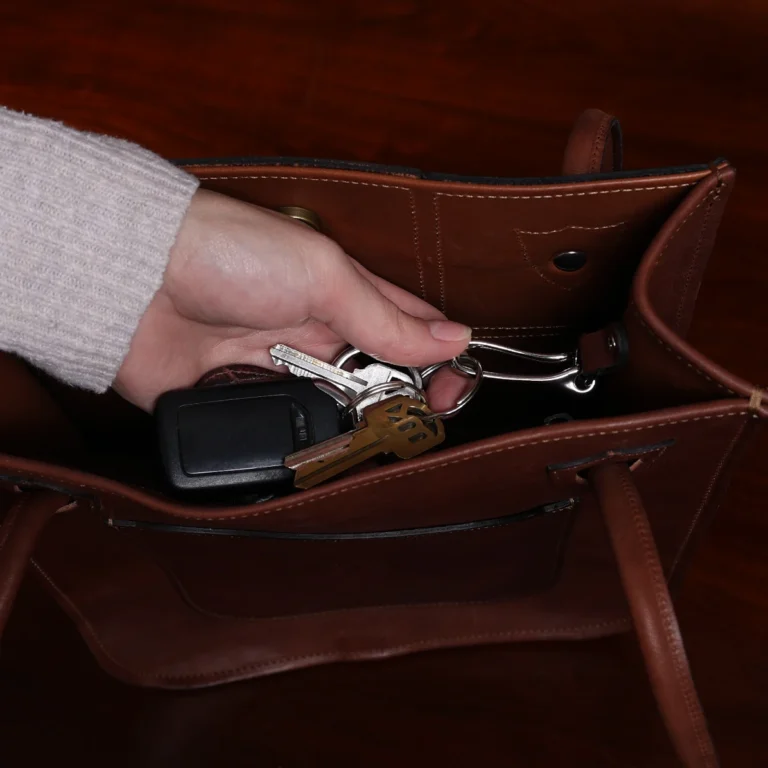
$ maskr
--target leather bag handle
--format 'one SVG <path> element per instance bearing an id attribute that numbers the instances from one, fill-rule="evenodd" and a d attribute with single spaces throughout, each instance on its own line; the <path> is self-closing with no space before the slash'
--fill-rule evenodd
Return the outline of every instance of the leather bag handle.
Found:
<path id="1" fill-rule="evenodd" d="M 668 732 L 678 755 L 686 768 L 717 768 L 718 762 L 703 710 L 695 688 L 675 612 L 649 522 L 629 468 L 626 464 L 608 463 L 590 470 L 589 479 L 596 494 L 612 545 L 653 691 Z"/>
<path id="2" fill-rule="evenodd" d="M 581 175 L 614 172 L 622 170 L 623 154 L 622 134 L 619 119 L 598 109 L 586 109 L 577 119 L 570 134 L 565 151 L 562 170 L 564 175 Z"/>

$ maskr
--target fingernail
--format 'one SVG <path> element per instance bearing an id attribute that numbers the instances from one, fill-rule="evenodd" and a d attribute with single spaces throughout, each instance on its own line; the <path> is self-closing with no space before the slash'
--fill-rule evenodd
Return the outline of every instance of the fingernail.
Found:
<path id="1" fill-rule="evenodd" d="M 465 325 L 445 320 L 430 321 L 429 325 L 431 334 L 436 339 L 442 341 L 462 341 L 471 339 L 472 329 Z"/>

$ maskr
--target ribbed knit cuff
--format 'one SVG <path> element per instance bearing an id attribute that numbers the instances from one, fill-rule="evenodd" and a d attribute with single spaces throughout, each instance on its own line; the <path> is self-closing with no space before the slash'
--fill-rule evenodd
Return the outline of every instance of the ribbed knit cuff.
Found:
<path id="1" fill-rule="evenodd" d="M 132 143 L 105 136 L 75 131 L 60 124 L 0 108 L 0 348 L 20 355 L 65 382 L 101 393 L 111 384 L 121 364 L 140 319 L 161 284 L 170 251 L 191 198 L 198 185 L 197 180 L 156 155 Z"/>

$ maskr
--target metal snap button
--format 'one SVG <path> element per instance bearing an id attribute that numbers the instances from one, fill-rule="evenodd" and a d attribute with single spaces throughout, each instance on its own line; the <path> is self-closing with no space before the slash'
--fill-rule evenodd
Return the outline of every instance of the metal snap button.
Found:
<path id="1" fill-rule="evenodd" d="M 569 250 L 557 254 L 553 257 L 552 262 L 559 270 L 567 272 L 577 271 L 585 266 L 587 260 L 587 256 L 585 252 L 576 250 Z"/>

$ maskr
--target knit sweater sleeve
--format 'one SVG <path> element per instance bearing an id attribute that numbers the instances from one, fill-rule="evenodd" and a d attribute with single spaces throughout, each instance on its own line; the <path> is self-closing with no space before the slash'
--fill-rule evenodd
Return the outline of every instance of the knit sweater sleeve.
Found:
<path id="1" fill-rule="evenodd" d="M 121 364 L 140 319 L 161 283 L 170 251 L 198 181 L 148 150 L 122 140 L 73 130 L 61 124 L 0 108 L 0 349 L 17 354 L 69 384 L 100 392 L 111 384 Z"/>

